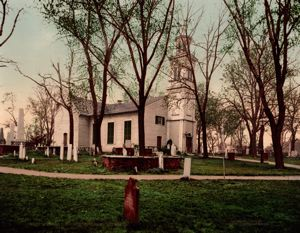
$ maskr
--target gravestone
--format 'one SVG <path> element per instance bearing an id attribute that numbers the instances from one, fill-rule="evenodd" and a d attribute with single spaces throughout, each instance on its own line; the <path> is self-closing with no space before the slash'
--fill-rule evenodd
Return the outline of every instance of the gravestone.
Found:
<path id="1" fill-rule="evenodd" d="M 186 178 L 190 178 L 191 168 L 191 158 L 185 158 L 184 161 L 184 168 L 183 177 Z"/>
<path id="2" fill-rule="evenodd" d="M 76 162 L 78 162 L 78 153 L 77 148 L 74 144 L 73 151 L 73 160 Z"/>
<path id="3" fill-rule="evenodd" d="M 35 158 L 32 158 L 31 160 L 31 164 L 35 164 Z"/>
<path id="4" fill-rule="evenodd" d="M 5 144 L 5 138 L 4 137 L 3 128 L 0 128 L 0 144 Z"/>
<path id="5" fill-rule="evenodd" d="M 19 110 L 18 121 L 17 134 L 16 141 L 23 142 L 21 141 L 25 141 L 25 137 L 24 120 L 24 109 L 20 108 Z"/>
<path id="6" fill-rule="evenodd" d="M 123 217 L 124 215 L 125 220 L 126 220 L 131 224 L 135 225 L 139 223 L 139 189 L 137 186 L 137 180 L 133 179 L 134 178 L 129 178 L 128 182 L 125 188 L 124 208 Z"/>
<path id="7" fill-rule="evenodd" d="M 176 148 L 175 144 L 172 144 L 171 147 L 171 156 L 176 156 L 176 151 L 177 153 Z"/>
<path id="8" fill-rule="evenodd" d="M 50 156 L 50 152 L 49 147 L 47 147 L 45 153 L 45 154 L 48 158 Z"/>
<path id="9" fill-rule="evenodd" d="M 23 155 L 22 153 L 23 159 L 24 160 L 25 160 L 27 156 L 26 155 L 26 148 L 24 144 L 23 151 Z"/>
<path id="10" fill-rule="evenodd" d="M 123 156 L 127 156 L 127 151 L 125 147 L 123 147 L 122 152 Z"/>
<path id="11" fill-rule="evenodd" d="M 138 147 L 134 147 L 134 156 L 139 156 L 139 151 Z"/>
<path id="12" fill-rule="evenodd" d="M 67 160 L 70 161 L 71 161 L 72 157 L 72 145 L 70 144 L 68 144 L 67 153 Z"/>
<path id="13" fill-rule="evenodd" d="M 63 160 L 64 158 L 64 147 L 63 143 L 60 147 L 60 160 Z"/>
<path id="14" fill-rule="evenodd" d="M 93 160 L 93 164 L 96 168 L 98 165 L 98 163 L 95 157 Z"/>
<path id="15" fill-rule="evenodd" d="M 23 147 L 23 143 L 20 143 L 19 148 L 19 159 L 22 160 L 23 160 L 23 152 L 24 154 Z"/>
<path id="16" fill-rule="evenodd" d="M 158 154 L 159 166 L 160 169 L 164 169 L 164 163 L 163 154 L 161 153 L 162 154 Z"/>
<path id="17" fill-rule="evenodd" d="M 228 150 L 226 148 L 225 153 L 224 155 L 227 160 L 228 156 Z"/>

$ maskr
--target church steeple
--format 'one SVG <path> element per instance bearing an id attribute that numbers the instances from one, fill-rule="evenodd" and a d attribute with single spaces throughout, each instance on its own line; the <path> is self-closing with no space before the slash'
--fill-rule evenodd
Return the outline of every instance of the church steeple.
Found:
<path id="1" fill-rule="evenodd" d="M 174 56 L 170 57 L 171 69 L 171 75 L 170 82 L 172 83 L 170 88 L 175 85 L 177 85 L 173 82 L 180 81 L 181 85 L 184 82 L 188 82 L 192 81 L 192 77 L 191 68 L 194 64 L 196 58 L 192 57 L 192 65 L 190 61 L 190 56 L 193 56 L 191 51 L 190 48 L 192 40 L 192 37 L 188 35 L 187 30 L 187 24 L 186 22 L 181 26 L 179 35 L 176 38 L 176 50 Z"/>
<path id="2" fill-rule="evenodd" d="M 181 27 L 180 33 L 176 38 L 176 49 L 174 55 L 169 59 L 171 68 L 168 91 L 168 107 L 167 130 L 167 138 L 172 139 L 173 143 L 177 146 L 179 151 L 192 153 L 190 152 L 194 151 L 192 146 L 196 144 L 195 119 L 195 103 L 192 90 L 193 85 L 192 68 L 196 60 L 190 51 L 190 47 L 192 40 L 191 36 L 187 35 L 187 25 L 185 22 Z"/>

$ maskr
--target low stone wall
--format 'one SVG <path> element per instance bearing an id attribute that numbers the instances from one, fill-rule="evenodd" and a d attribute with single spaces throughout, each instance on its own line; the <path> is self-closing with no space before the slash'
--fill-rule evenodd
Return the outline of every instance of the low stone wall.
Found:
<path id="1" fill-rule="evenodd" d="M 131 170 L 135 168 L 136 166 L 138 170 L 147 170 L 153 168 L 158 168 L 159 166 L 158 160 L 158 156 L 143 156 L 145 157 L 137 156 L 126 156 L 108 155 L 104 155 L 106 156 L 102 156 L 102 162 L 104 166 L 110 170 Z M 179 169 L 180 167 L 180 162 L 182 161 L 182 157 L 175 156 L 173 157 L 166 156 L 165 158 L 164 156 L 164 168 L 167 169 Z"/>
<path id="2" fill-rule="evenodd" d="M 0 155 L 4 155 L 6 154 L 13 153 L 14 151 L 18 152 L 19 150 L 19 146 L 13 145 L 0 145 Z"/>
<path id="3" fill-rule="evenodd" d="M 113 154 L 118 155 L 123 155 L 123 148 L 121 147 L 114 147 L 112 151 Z M 152 153 L 152 149 L 145 148 L 144 152 L 144 156 L 150 156 L 154 155 Z M 129 156 L 133 156 L 134 154 L 134 148 L 125 148 L 127 152 L 128 157 Z"/>

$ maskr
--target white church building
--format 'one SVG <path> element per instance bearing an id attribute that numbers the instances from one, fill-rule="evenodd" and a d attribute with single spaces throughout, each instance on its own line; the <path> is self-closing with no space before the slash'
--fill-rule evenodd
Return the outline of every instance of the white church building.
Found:
<path id="1" fill-rule="evenodd" d="M 183 82 L 188 85 L 191 85 L 191 73 L 189 64 L 184 48 L 192 39 L 180 34 L 177 38 L 177 48 L 174 55 L 169 59 L 171 68 L 169 85 L 164 96 L 154 97 L 149 97 L 146 103 L 145 114 L 145 146 L 151 148 L 160 148 L 166 145 L 167 142 L 170 138 L 176 146 L 178 151 L 190 153 L 195 152 L 197 147 L 196 142 L 196 134 L 195 105 L 193 100 L 187 100 L 186 97 L 190 93 L 186 88 L 181 87 Z M 131 145 L 138 145 L 138 118 L 137 109 L 134 104 L 130 102 L 126 103 L 119 102 L 115 104 L 106 104 L 105 113 L 101 128 L 101 138 L 102 150 L 105 152 L 110 152 L 115 148 L 121 147 L 126 143 L 130 142 Z M 74 144 L 80 148 L 93 148 L 93 125 L 92 104 L 90 100 L 81 99 L 78 103 L 74 102 Z M 68 142 L 69 138 L 69 119 L 67 111 L 61 107 L 55 119 L 54 141 L 54 145 L 59 146 Z M 182 101 L 177 100 L 182 99 Z"/>

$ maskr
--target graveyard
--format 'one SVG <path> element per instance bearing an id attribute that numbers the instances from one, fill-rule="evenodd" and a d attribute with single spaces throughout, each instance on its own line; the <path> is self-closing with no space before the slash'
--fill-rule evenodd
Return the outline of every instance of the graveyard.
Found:
<path id="1" fill-rule="evenodd" d="M 42 152 L 31 151 L 27 152 L 28 160 L 21 160 L 16 156 L 9 154 L 0 158 L 0 166 L 6 166 L 10 167 L 41 171 L 65 173 L 90 174 L 135 174 L 134 168 L 123 169 L 119 170 L 111 170 L 104 166 L 102 162 L 102 156 L 92 156 L 86 153 L 79 154 L 78 158 L 78 162 L 65 160 L 61 161 L 58 156 L 47 156 Z M 225 171 L 226 175 L 244 175 L 248 176 L 269 175 L 300 175 L 300 170 L 296 169 L 288 168 L 278 170 L 273 167 L 275 166 L 265 163 L 261 164 L 235 160 L 236 161 L 225 160 Z M 200 156 L 189 156 L 192 158 L 191 171 L 191 175 L 223 175 L 224 171 L 223 166 L 223 160 L 219 158 L 202 159 Z M 156 169 L 149 169 L 138 171 L 138 174 L 150 174 L 154 173 L 161 174 L 183 174 L 183 161 L 184 157 L 182 157 L 178 169 L 159 169 L 158 163 Z M 297 165 L 298 158 L 287 158 L 287 161 L 295 161 Z M 31 159 L 35 158 L 35 162 L 33 165 Z M 152 156 L 153 160 L 159 160 Z M 96 167 L 94 161 L 98 162 Z"/>
<path id="2" fill-rule="evenodd" d="M 273 0 L 253 1 L 231 0 L 160 0 L 121 0 L 115 1 L 97 0 L 0 0 L 0 233 L 123 233 L 240 233 L 261 232 L 298 233 L 300 228 L 300 56 L 300 0 Z"/>
<path id="3" fill-rule="evenodd" d="M 299 227 L 300 189 L 299 181 L 286 180 L 282 181 L 274 180 L 229 180 L 225 176 L 260 177 L 299 177 L 300 169 L 291 168 L 277 169 L 266 161 L 260 164 L 259 159 L 244 155 L 245 159 L 251 159 L 255 162 L 242 161 L 232 153 L 227 156 L 221 155 L 216 156 L 212 155 L 207 160 L 197 155 L 185 154 L 168 156 L 162 154 L 143 157 L 134 155 L 92 155 L 87 152 L 70 150 L 71 148 L 42 147 L 33 149 L 21 143 L 17 146 L 11 146 L 10 153 L 2 153 L 0 160 L 0 167 L 21 168 L 27 170 L 43 171 L 53 173 L 75 174 L 114 175 L 123 175 L 136 178 L 140 175 L 160 176 L 162 180 L 117 180 L 102 178 L 98 180 L 88 180 L 57 178 L 49 178 L 36 176 L 5 174 L 0 174 L 0 185 L 5 188 L 0 190 L 0 232 L 131 232 L 297 232 Z M 204 180 L 188 179 L 194 176 L 219 176 L 218 180 Z M 285 157 L 287 161 L 297 164 L 298 158 Z M 167 180 L 173 175 L 179 176 L 176 180 Z M 131 161 L 144 161 L 134 163 Z"/>

